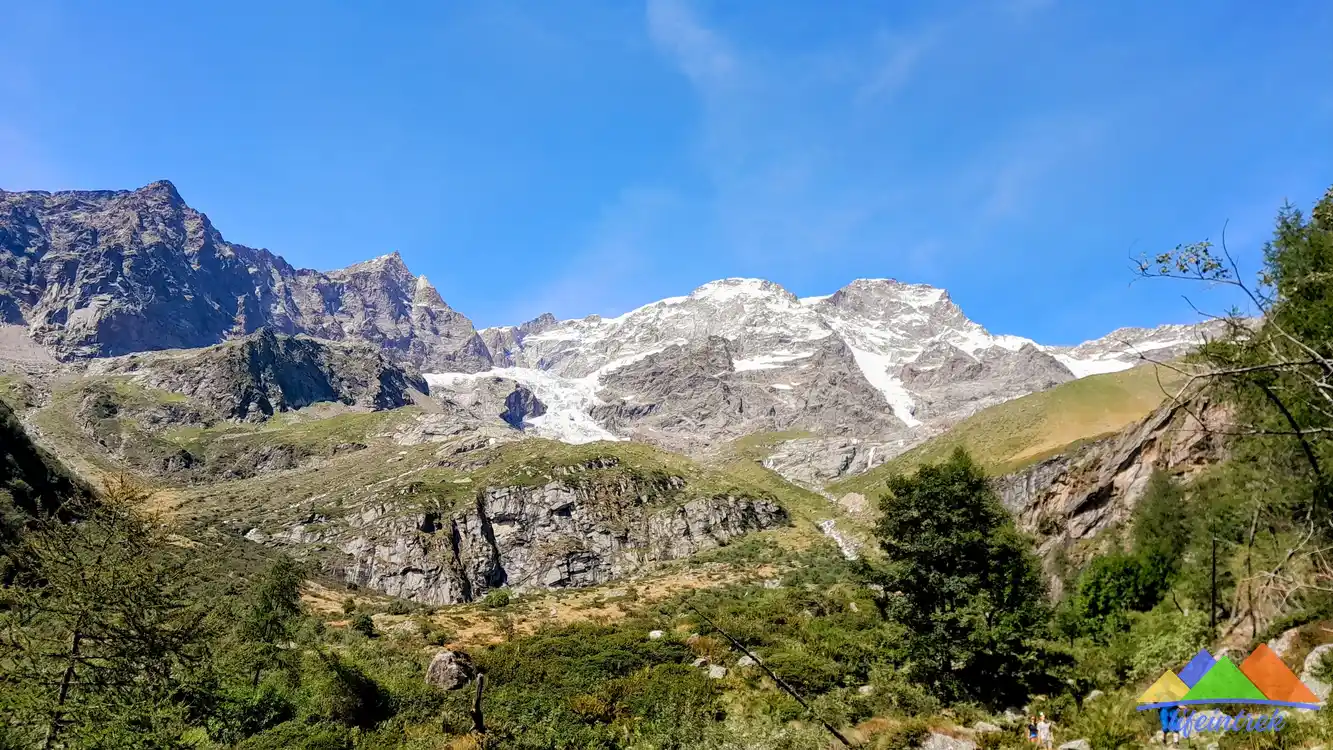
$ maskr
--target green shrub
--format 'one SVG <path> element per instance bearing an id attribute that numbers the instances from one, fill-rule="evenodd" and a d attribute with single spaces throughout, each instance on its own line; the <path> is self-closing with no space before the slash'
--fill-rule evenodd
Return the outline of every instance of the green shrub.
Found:
<path id="1" fill-rule="evenodd" d="M 1164 604 L 1149 612 L 1135 615 L 1127 638 L 1134 646 L 1130 678 L 1136 680 L 1159 676 L 1163 670 L 1180 666 L 1200 649 L 1208 645 L 1211 635 L 1207 615 L 1201 611 L 1182 614 L 1172 606 Z"/>
<path id="2" fill-rule="evenodd" d="M 373 618 L 368 614 L 362 613 L 355 616 L 350 622 L 349 627 L 352 631 L 360 633 L 369 638 L 373 638 L 377 635 Z"/>
<path id="3" fill-rule="evenodd" d="M 299 722 L 287 722 L 262 733 L 249 738 L 237 745 L 238 750 L 351 750 L 353 746 L 352 737 L 344 727 L 325 724 L 307 724 Z"/>
<path id="4" fill-rule="evenodd" d="M 913 750 L 921 747 L 929 735 L 929 725 L 922 719 L 909 719 L 876 736 L 871 746 L 875 750 Z"/>
<path id="5" fill-rule="evenodd" d="M 1151 736 L 1160 729 L 1156 712 L 1139 712 L 1132 697 L 1125 694 L 1116 693 L 1105 695 L 1085 705 L 1079 710 L 1070 713 L 1068 734 L 1088 740 L 1093 748 L 1115 750 L 1141 747 L 1144 739 Z"/>
<path id="6" fill-rule="evenodd" d="M 359 668 L 338 655 L 330 653 L 313 655 L 307 659 L 302 676 L 302 695 L 301 706 L 305 719 L 336 723 L 351 727 L 369 728 L 390 716 L 392 707 L 381 688 Z"/>
<path id="7" fill-rule="evenodd" d="M 511 602 L 511 592 L 506 588 L 500 588 L 489 591 L 480 602 L 482 606 L 491 609 L 506 607 Z"/>

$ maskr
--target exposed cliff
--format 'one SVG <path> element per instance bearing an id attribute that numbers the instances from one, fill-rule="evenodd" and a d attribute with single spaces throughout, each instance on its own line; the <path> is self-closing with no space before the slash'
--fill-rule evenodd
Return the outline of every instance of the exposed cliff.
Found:
<path id="1" fill-rule="evenodd" d="M 1189 477 L 1225 457 L 1225 437 L 1222 432 L 1229 411 L 1202 395 L 1187 400 L 1165 404 L 1144 419 L 1114 435 L 1082 445 L 1068 452 L 1039 462 L 1017 472 L 997 478 L 996 483 L 1005 506 L 1015 514 L 1020 528 L 1039 537 L 1039 552 L 1049 560 L 1051 551 L 1069 547 L 1129 520 L 1154 468 L 1162 468 L 1177 476 Z"/>
<path id="2" fill-rule="evenodd" d="M 656 562 L 675 559 L 727 543 L 744 534 L 786 524 L 789 517 L 773 495 L 678 457 L 645 447 L 608 444 L 572 447 L 541 440 L 527 440 L 480 451 L 468 452 L 376 484 L 352 505 L 336 505 L 326 492 L 318 496 L 318 510 L 265 519 L 245 532 L 252 541 L 293 548 L 316 558 L 330 574 L 372 589 L 421 602 L 450 603 L 473 601 L 492 588 L 507 586 L 515 589 L 577 587 L 603 583 Z"/>

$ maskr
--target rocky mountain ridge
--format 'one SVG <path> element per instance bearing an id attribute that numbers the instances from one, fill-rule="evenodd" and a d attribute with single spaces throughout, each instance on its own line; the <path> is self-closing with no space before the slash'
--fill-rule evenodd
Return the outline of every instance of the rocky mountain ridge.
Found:
<path id="1" fill-rule="evenodd" d="M 403 370 L 402 385 L 422 371 L 439 398 L 482 401 L 517 429 L 570 442 L 630 438 L 696 454 L 753 432 L 805 431 L 799 455 L 826 468 L 819 476 L 871 467 L 984 407 L 1086 375 L 1131 367 L 1143 354 L 1164 359 L 1180 355 L 1213 330 L 1207 325 L 1122 330 L 1076 347 L 1049 347 L 1021 337 L 993 334 L 966 316 L 943 289 L 886 279 L 858 279 L 829 295 L 800 298 L 770 280 L 730 278 L 707 283 L 687 295 L 659 300 L 616 317 L 561 320 L 547 314 L 520 325 L 475 330 L 467 317 L 449 307 L 427 279 L 412 275 L 396 252 L 329 273 L 295 268 L 271 252 L 227 242 L 206 216 L 185 204 L 173 185 L 163 180 L 134 191 L 0 192 L 0 329 L 19 330 L 63 360 L 93 358 L 164 349 L 193 349 L 254 336 L 258 331 L 374 346 Z M 278 352 L 295 371 L 307 371 L 298 347 Z M 248 415 L 268 413 L 260 396 L 245 408 Z"/>
<path id="2" fill-rule="evenodd" d="M 1219 323 L 1123 330 L 1076 347 L 1048 347 L 1018 336 L 995 335 L 965 316 L 944 290 L 887 279 L 859 279 L 830 295 L 800 299 L 774 282 L 756 279 L 725 279 L 705 284 L 687 296 L 663 299 L 611 319 L 594 316 L 564 322 L 545 316 L 522 326 L 481 331 L 482 337 L 505 355 L 492 370 L 477 374 L 427 373 L 439 393 L 469 388 L 477 377 L 505 377 L 527 386 L 546 407 L 545 415 L 527 424 L 537 434 L 573 442 L 603 439 L 639 439 L 686 452 L 697 452 L 741 435 L 773 431 L 809 432 L 814 436 L 799 439 L 798 463 L 821 466 L 817 472 L 782 473 L 805 484 L 872 467 L 986 407 L 1086 375 L 1126 369 L 1147 358 L 1169 359 L 1182 355 L 1221 329 Z"/>
<path id="3" fill-rule="evenodd" d="M 110 356 L 142 351 L 209 346 L 265 328 L 337 341 L 351 340 L 372 343 L 413 366 L 426 369 L 473 370 L 490 367 L 490 355 L 468 319 L 449 307 L 425 278 L 412 275 L 396 252 L 329 273 L 295 268 L 275 254 L 226 241 L 205 215 L 188 206 L 170 182 L 159 181 L 134 191 L 0 192 L 0 323 L 25 326 L 29 336 L 63 359 Z"/>

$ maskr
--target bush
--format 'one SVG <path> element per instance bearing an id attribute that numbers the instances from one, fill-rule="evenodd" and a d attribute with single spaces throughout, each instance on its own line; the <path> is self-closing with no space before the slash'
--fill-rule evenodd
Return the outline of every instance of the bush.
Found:
<path id="1" fill-rule="evenodd" d="M 1088 740 L 1092 747 L 1110 750 L 1141 747 L 1143 739 L 1152 735 L 1160 729 L 1156 712 L 1138 712 L 1134 701 L 1130 696 L 1121 694 L 1109 694 L 1101 697 L 1073 713 L 1069 721 L 1069 733 Z"/>
<path id="2" fill-rule="evenodd" d="M 502 608 L 507 606 L 511 600 L 511 592 L 506 588 L 492 589 L 485 595 L 481 601 L 481 606 L 491 609 Z"/>
<path id="3" fill-rule="evenodd" d="M 349 626 L 352 631 L 360 633 L 371 639 L 377 636 L 374 622 L 371 616 L 365 613 L 362 613 L 355 616 L 351 621 Z"/>
<path id="4" fill-rule="evenodd" d="M 1185 662 L 1200 649 L 1208 645 L 1211 635 L 1207 616 L 1202 610 L 1184 614 L 1164 603 L 1150 612 L 1139 614 L 1134 617 L 1127 640 L 1135 644 L 1132 660 L 1131 678 L 1136 680 L 1159 676 L 1163 670 Z"/>
<path id="5" fill-rule="evenodd" d="M 349 750 L 353 748 L 352 738 L 345 728 L 334 725 L 287 722 L 265 732 L 247 739 L 237 746 L 238 750 Z"/>
<path id="6" fill-rule="evenodd" d="M 213 738 L 228 743 L 269 730 L 295 718 L 297 710 L 286 691 L 279 687 L 270 679 L 261 684 L 257 689 L 244 696 L 227 701 L 224 705 L 221 726 L 214 729 Z"/>
<path id="7" fill-rule="evenodd" d="M 875 750 L 913 750 L 921 747 L 930 734 L 927 722 L 920 719 L 910 719 L 896 725 L 885 732 L 877 735 L 871 746 Z"/>
<path id="8" fill-rule="evenodd" d="M 802 695 L 810 695 L 823 693 L 839 685 L 845 672 L 836 661 L 798 647 L 791 647 L 774 652 L 765 661 L 765 665 Z"/>
<path id="9" fill-rule="evenodd" d="M 392 706 L 380 686 L 357 667 L 335 654 L 318 654 L 307 659 L 302 679 L 302 707 L 305 719 L 335 723 L 350 727 L 370 728 L 390 715 Z"/>

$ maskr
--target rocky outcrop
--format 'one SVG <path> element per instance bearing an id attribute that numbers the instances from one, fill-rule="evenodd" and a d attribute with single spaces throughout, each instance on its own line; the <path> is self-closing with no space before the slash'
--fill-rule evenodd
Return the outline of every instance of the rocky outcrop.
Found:
<path id="1" fill-rule="evenodd" d="M 547 406 L 532 389 L 517 381 L 500 376 L 489 376 L 484 374 L 480 376 L 450 380 L 450 388 L 436 388 L 435 401 L 443 403 L 451 403 L 468 410 L 483 419 L 498 419 L 516 430 L 524 430 L 531 426 L 530 419 L 547 414 Z"/>
<path id="2" fill-rule="evenodd" d="M 39 447 L 29 438 L 18 417 L 4 400 L 0 400 L 0 554 L 16 536 L 22 523 L 29 518 L 46 516 L 57 512 L 69 503 L 87 501 L 93 497 L 92 489 L 67 469 L 58 459 Z"/>
<path id="3" fill-rule="evenodd" d="M 408 405 L 429 389 L 422 376 L 405 371 L 377 349 L 366 345 L 335 344 L 304 337 L 282 335 L 268 329 L 215 347 L 172 353 L 137 354 L 92 363 L 88 371 L 95 374 L 125 374 L 153 389 L 193 397 L 197 403 L 212 407 L 221 418 L 252 421 L 322 402 L 331 402 L 382 410 Z"/>
<path id="4" fill-rule="evenodd" d="M 1086 539 L 1127 521 L 1144 490 L 1154 468 L 1161 468 L 1179 476 L 1191 476 L 1225 456 L 1224 429 L 1229 410 L 1203 396 L 1166 404 L 1143 420 L 1110 437 L 1086 444 L 1067 454 L 1046 459 L 1013 474 L 997 478 L 995 483 L 1005 506 L 1016 516 L 1020 528 L 1039 537 L 1041 554 Z"/>
<path id="5" fill-rule="evenodd" d="M 508 424 L 517 429 L 523 429 L 528 422 L 529 418 L 541 416 L 546 413 L 546 407 L 535 395 L 531 390 L 516 384 L 514 388 L 504 400 L 504 410 L 500 416 Z"/>
<path id="6" fill-rule="evenodd" d="M 1003 347 L 986 348 L 973 354 L 944 342 L 940 342 L 925 351 L 919 359 L 902 367 L 900 376 L 905 386 L 915 397 L 917 404 L 915 414 L 918 419 L 960 420 L 984 408 L 1074 379 L 1070 370 L 1053 356 L 1029 343 L 1014 350 Z"/>
<path id="7" fill-rule="evenodd" d="M 726 494 L 688 496 L 687 481 L 678 476 L 631 480 L 613 472 L 602 474 L 610 465 L 572 468 L 560 478 L 536 487 L 506 486 L 481 490 L 474 501 L 454 511 L 403 513 L 389 504 L 376 504 L 338 523 L 319 516 L 270 536 L 279 542 L 337 546 L 345 556 L 341 562 L 328 562 L 329 572 L 347 581 L 391 595 L 428 603 L 446 604 L 475 601 L 491 589 L 506 586 L 516 590 L 592 586 L 633 572 L 653 562 L 676 559 L 726 543 L 744 534 L 787 523 L 786 512 L 770 498 Z"/>
<path id="8" fill-rule="evenodd" d="M 674 345 L 605 375 L 598 396 L 605 404 L 592 408 L 592 416 L 614 433 L 647 440 L 679 449 L 692 449 L 760 431 L 804 430 L 832 435 L 888 434 L 905 428 L 894 416 L 885 398 L 864 379 L 846 345 L 837 337 L 826 337 L 815 342 L 788 368 L 751 367 L 737 356 L 730 341 L 714 335 L 695 345 Z"/>
<path id="9" fill-rule="evenodd" d="M 396 253 L 330 273 L 295 268 L 274 253 L 227 242 L 205 215 L 186 205 L 171 182 L 159 181 L 135 191 L 0 192 L 0 322 L 26 326 L 29 336 L 63 358 L 114 356 L 133 352 L 209 346 L 268 327 L 280 333 L 371 343 L 418 369 L 476 371 L 490 367 L 490 354 L 466 317 L 448 307 L 425 278 L 413 276 Z"/>
<path id="10" fill-rule="evenodd" d="M 522 351 L 524 339 L 530 335 L 539 333 L 556 325 L 559 321 L 550 313 L 544 313 L 539 317 L 518 326 L 505 326 L 484 329 L 478 332 L 490 353 L 492 361 L 496 366 L 513 366 L 518 364 L 518 356 Z"/>

